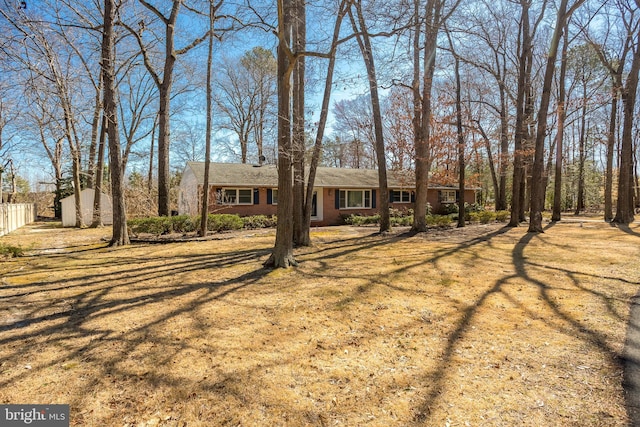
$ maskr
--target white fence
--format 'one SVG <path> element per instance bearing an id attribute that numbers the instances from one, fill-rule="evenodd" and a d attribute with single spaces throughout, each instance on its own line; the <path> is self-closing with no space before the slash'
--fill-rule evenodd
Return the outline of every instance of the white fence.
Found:
<path id="1" fill-rule="evenodd" d="M 4 203 L 0 205 L 0 236 L 11 232 L 25 225 L 35 221 L 37 209 L 35 204 L 8 204 Z"/>

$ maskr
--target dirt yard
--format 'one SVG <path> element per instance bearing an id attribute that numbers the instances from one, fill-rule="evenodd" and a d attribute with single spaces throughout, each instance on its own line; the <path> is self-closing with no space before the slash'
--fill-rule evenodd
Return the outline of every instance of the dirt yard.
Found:
<path id="1" fill-rule="evenodd" d="M 71 426 L 89 426 L 621 426 L 627 425 L 620 363 L 631 297 L 640 290 L 640 224 L 622 230 L 597 221 L 550 224 L 543 235 L 526 234 L 526 227 L 511 229 L 499 224 L 436 231 L 410 237 L 401 230 L 378 236 L 373 228 L 336 227 L 313 230 L 313 247 L 296 250 L 299 268 L 272 271 L 261 268 L 274 243 L 274 230 L 217 235 L 208 240 L 170 243 L 141 243 L 115 249 L 105 247 L 111 231 L 61 229 L 58 223 L 37 223 L 0 239 L 0 244 L 23 246 L 27 256 L 0 260 L 0 403 L 63 403 L 71 405 Z"/>

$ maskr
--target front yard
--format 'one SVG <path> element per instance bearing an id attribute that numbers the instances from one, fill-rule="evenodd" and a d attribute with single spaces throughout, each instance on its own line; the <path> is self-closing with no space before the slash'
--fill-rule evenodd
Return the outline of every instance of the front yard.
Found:
<path id="1" fill-rule="evenodd" d="M 217 235 L 206 241 L 137 244 L 117 249 L 105 248 L 111 230 L 74 230 L 57 228 L 54 223 L 37 223 L 0 239 L 1 244 L 24 247 L 27 256 L 3 259 L 0 268 L 0 403 L 70 403 L 72 426 L 363 426 L 627 426 L 620 361 L 631 297 L 640 290 L 640 225 L 622 230 L 600 222 L 560 223 L 540 235 L 526 234 L 526 227 L 512 229 L 500 224 L 480 225 L 410 236 L 398 231 L 380 237 L 373 228 L 331 227 L 314 230 L 312 247 L 296 250 L 299 268 L 269 271 L 261 268 L 274 243 L 274 230 L 246 231 Z"/>

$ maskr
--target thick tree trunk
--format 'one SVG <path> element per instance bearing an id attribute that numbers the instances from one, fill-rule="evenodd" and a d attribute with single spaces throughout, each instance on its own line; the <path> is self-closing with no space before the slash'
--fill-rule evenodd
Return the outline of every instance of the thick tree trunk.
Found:
<path id="1" fill-rule="evenodd" d="M 465 139 L 463 131 L 461 95 L 460 61 L 460 59 L 454 52 L 455 63 L 456 95 L 456 121 L 458 145 L 459 190 L 458 209 L 458 216 L 457 227 L 465 227 L 465 171 Z"/>
<path id="2" fill-rule="evenodd" d="M 115 7 L 114 0 L 105 0 L 104 26 L 102 46 L 102 69 L 104 85 L 104 114 L 106 119 L 109 144 L 110 171 L 112 190 L 113 227 L 112 236 L 109 246 L 115 246 L 127 245 L 130 243 L 127 229 L 124 193 L 124 175 L 122 170 L 121 153 L 117 118 L 115 80 L 114 36 L 113 27 L 115 16 Z"/>
<path id="3" fill-rule="evenodd" d="M 291 128 L 291 76 L 294 58 L 290 50 L 292 13 L 292 0 L 278 0 L 278 33 L 279 41 L 277 57 L 278 105 L 278 192 L 276 240 L 273 251 L 270 257 L 265 263 L 266 267 L 285 268 L 297 265 L 293 252 L 293 184 L 292 180 L 293 166 L 293 154 Z"/>
<path id="4" fill-rule="evenodd" d="M 501 84 L 500 90 L 501 96 L 501 109 L 500 113 L 501 131 L 500 138 L 501 142 L 500 146 L 499 163 L 499 176 L 498 191 L 496 191 L 496 202 L 495 209 L 498 211 L 507 209 L 507 198 L 506 194 L 507 178 L 507 173 L 509 162 L 509 130 L 508 109 L 504 85 Z"/>
<path id="5" fill-rule="evenodd" d="M 163 83 L 160 87 L 159 94 L 159 100 L 160 104 L 159 111 L 158 160 L 157 158 L 158 175 L 158 216 L 170 216 L 170 175 L 169 160 L 170 128 L 169 118 L 170 110 L 170 77 L 165 74 Z"/>
<path id="6" fill-rule="evenodd" d="M 433 81 L 435 70 L 435 61 L 437 49 L 437 36 L 441 22 L 442 3 L 435 0 L 428 0 L 426 6 L 426 12 L 423 22 L 420 17 L 420 1 L 414 0 L 415 13 L 413 55 L 414 73 L 412 87 L 413 92 L 414 114 L 413 122 L 414 132 L 415 166 L 416 188 L 414 212 L 414 221 L 412 227 L 412 232 L 423 232 L 427 231 L 426 218 L 428 203 L 428 192 L 429 172 L 431 164 L 430 151 L 430 140 L 432 108 L 431 102 Z M 422 32 L 422 21 L 424 25 L 424 45 L 421 45 L 419 36 Z M 422 61 L 422 80 L 421 77 L 421 59 Z M 421 50 L 424 57 L 420 56 Z"/>
<path id="7" fill-rule="evenodd" d="M 305 238 L 304 221 L 305 185 L 305 72 L 306 62 L 304 56 L 298 56 L 293 69 L 293 115 L 293 140 L 292 145 L 294 156 L 293 209 L 294 245 L 304 245 Z M 293 38 L 292 43 L 296 52 L 304 52 L 306 48 L 306 8 L 304 0 L 293 0 L 293 7 L 295 11 L 295 18 L 292 23 L 293 29 Z"/>
<path id="8" fill-rule="evenodd" d="M 618 194 L 616 214 L 612 222 L 622 224 L 629 224 L 634 221 L 633 156 L 633 130 L 634 114 L 640 67 L 640 47 L 637 46 L 633 53 L 633 61 L 627 79 L 626 85 L 622 93 L 623 107 L 623 128 L 620 158 L 620 165 L 618 181 Z"/>
<path id="9" fill-rule="evenodd" d="M 531 40 L 529 16 L 529 6 L 528 2 L 524 1 L 520 3 L 522 7 L 521 22 L 521 47 L 516 100 L 516 118 L 514 144 L 514 164 L 513 173 L 511 214 L 508 226 L 515 227 L 519 226 L 522 207 L 524 177 L 523 150 L 523 142 L 525 138 L 525 100 L 528 89 L 528 82 L 527 73 L 529 68 L 527 64 L 530 56 L 531 48 Z"/>

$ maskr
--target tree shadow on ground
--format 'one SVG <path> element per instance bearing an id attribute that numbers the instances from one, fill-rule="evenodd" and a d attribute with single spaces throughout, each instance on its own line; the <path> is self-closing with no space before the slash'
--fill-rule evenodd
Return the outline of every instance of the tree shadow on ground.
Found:
<path id="1" fill-rule="evenodd" d="M 561 322 L 554 324 L 552 319 L 542 320 L 549 326 L 566 334 L 576 334 L 585 342 L 594 343 L 602 353 L 616 364 L 620 364 L 620 353 L 607 342 L 607 337 L 601 333 L 582 324 L 571 315 L 567 313 L 550 297 L 549 292 L 553 287 L 549 284 L 537 279 L 529 272 L 529 268 L 536 265 L 530 263 L 524 253 L 525 248 L 539 235 L 533 233 L 527 233 L 514 245 L 511 258 L 515 270 L 515 274 L 502 277 L 476 299 L 463 311 L 455 328 L 448 336 L 445 349 L 435 371 L 429 373 L 425 380 L 430 383 L 430 391 L 420 404 L 416 407 L 414 421 L 415 425 L 429 425 L 431 420 L 431 408 L 435 406 L 447 386 L 445 382 L 456 350 L 463 337 L 473 333 L 472 324 L 481 307 L 486 304 L 488 299 L 497 294 L 501 294 L 528 314 L 533 319 L 540 317 L 509 295 L 503 288 L 510 281 L 516 279 L 524 280 L 528 285 L 535 288 L 546 305 Z M 617 315 L 610 305 L 607 297 L 582 287 L 581 290 L 588 292 L 605 301 L 610 310 Z M 579 287 L 579 281 L 572 277 L 573 284 Z M 568 277 L 574 273 L 565 270 L 564 272 Z M 544 230 L 548 230 L 556 224 L 551 223 Z M 639 285 L 639 283 L 629 282 L 630 285 Z M 563 323 L 568 326 L 559 326 Z M 637 344 L 640 346 L 640 337 Z"/>

